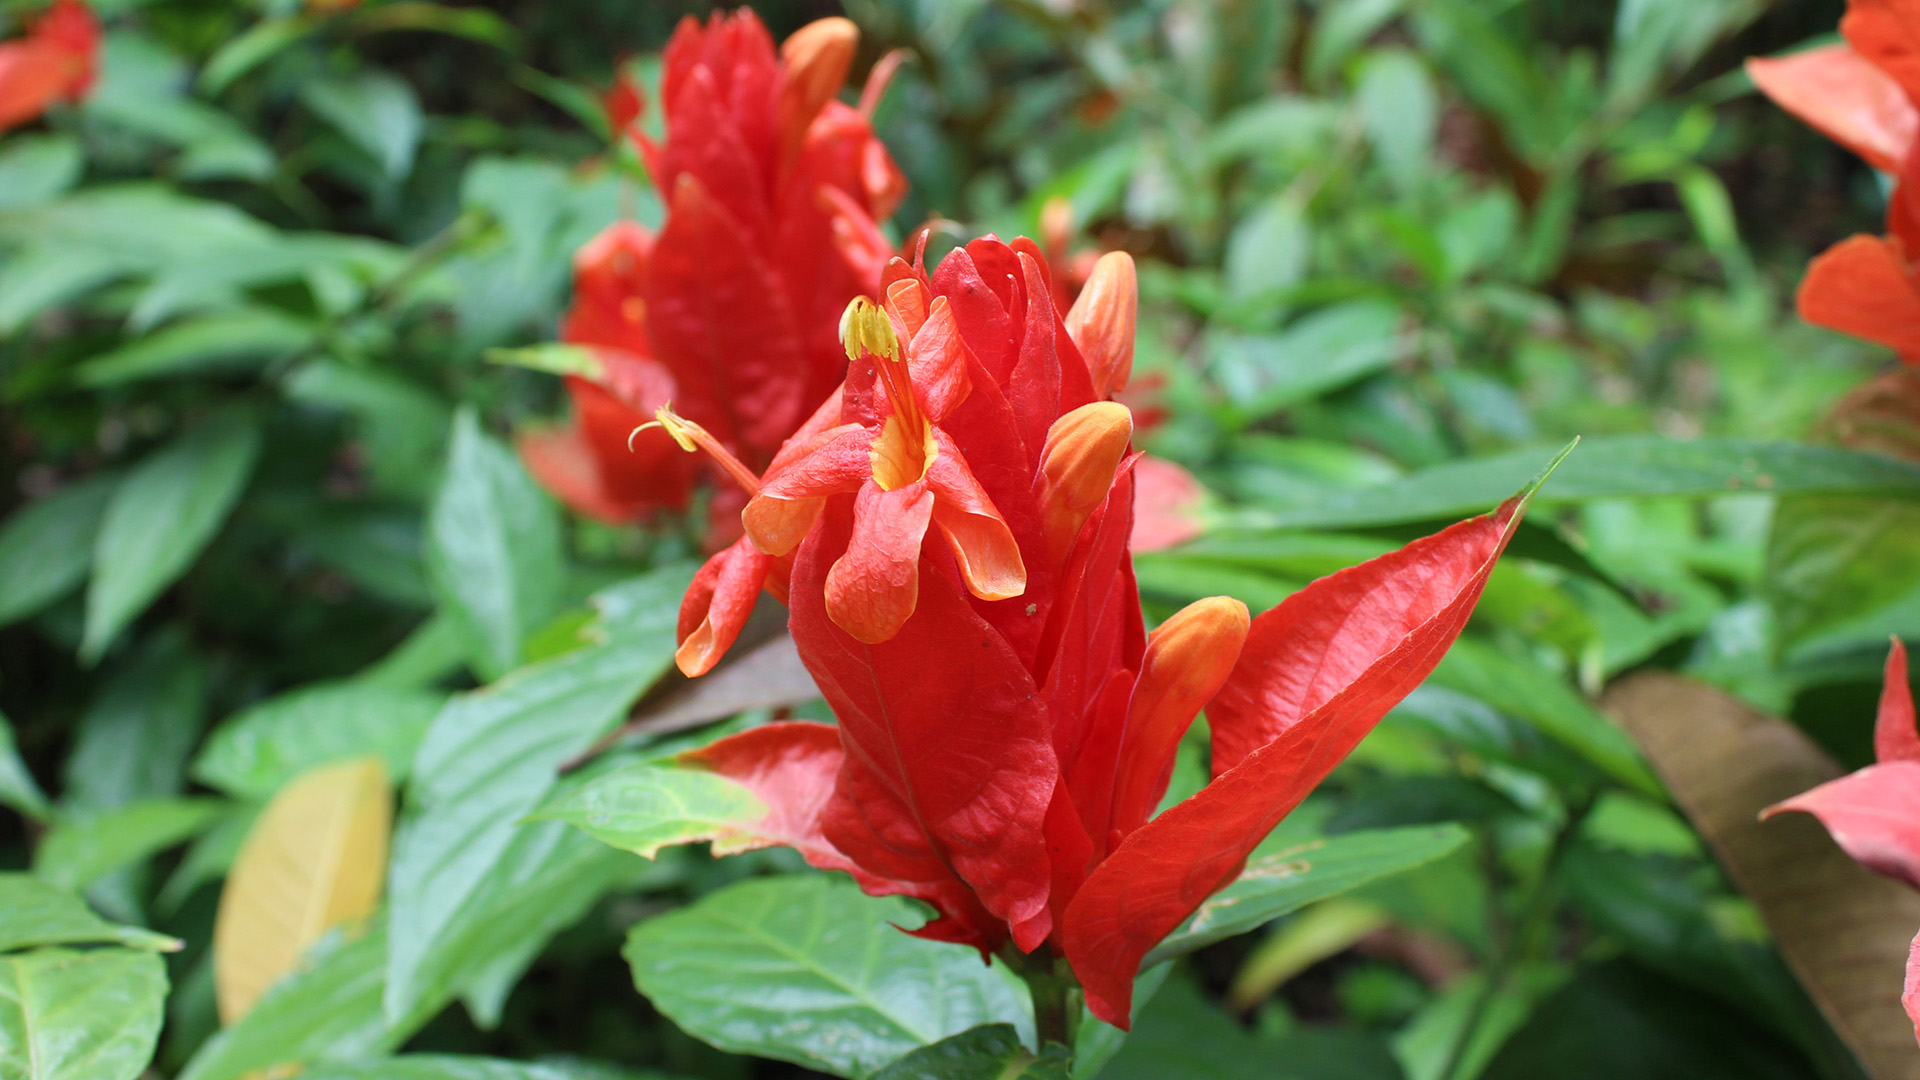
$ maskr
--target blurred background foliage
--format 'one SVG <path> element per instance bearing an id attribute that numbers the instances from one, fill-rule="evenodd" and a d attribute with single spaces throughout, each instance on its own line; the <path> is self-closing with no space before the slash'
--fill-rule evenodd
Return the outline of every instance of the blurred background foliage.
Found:
<path id="1" fill-rule="evenodd" d="M 892 235 L 937 217 L 936 246 L 979 232 L 1049 234 L 1073 251 L 1133 251 L 1143 292 L 1135 408 L 1157 417 L 1146 447 L 1193 470 L 1210 491 L 1206 538 L 1138 561 L 1151 619 L 1216 591 L 1267 607 L 1304 582 L 1493 504 L 1573 436 L 1583 436 L 1451 658 L 1271 841 L 1271 849 L 1360 828 L 1460 822 L 1468 838 L 1441 861 L 1205 949 L 1177 967 L 1104 1077 L 1854 1077 L 1858 1072 L 1631 742 L 1592 704 L 1609 678 L 1643 666 L 1684 671 L 1798 722 L 1848 767 L 1863 763 L 1885 634 L 1920 632 L 1911 474 L 1848 480 L 1784 441 L 1915 454 L 1885 354 L 1798 323 L 1788 298 L 1811 252 L 1878 223 L 1884 193 L 1871 170 L 1755 96 L 1738 63 L 1831 33 L 1841 5 L 1810 0 L 1153 0 L 847 0 L 864 35 L 855 77 L 889 48 L 911 50 L 875 121 L 913 186 Z M 401 776 L 448 696 L 620 636 L 619 590 L 672 577 L 697 550 L 699 514 L 650 532 L 566 517 L 519 472 L 505 441 L 561 408 L 552 376 L 490 362 L 488 350 L 551 340 L 577 247 L 618 216 L 659 219 L 639 158 L 612 143 L 597 97 L 623 63 L 648 78 L 674 21 L 709 4 L 579 0 L 474 5 L 103 0 L 101 78 L 92 96 L 0 141 L 0 714 L 0 862 L 82 890 L 105 915 L 179 936 L 159 1069 L 237 1077 L 244 1055 L 220 1058 L 206 946 L 221 877 L 258 805 L 292 774 L 350 752 L 379 751 Z M 347 1058 L 381 1048 L 584 1057 L 708 1078 L 794 1076 L 799 1070 L 705 1048 L 651 1012 L 618 956 L 627 925 L 787 859 L 641 861 L 607 848 L 548 919 L 491 916 L 461 930 L 476 970 L 435 975 L 396 1017 L 392 990 L 322 992 L 253 1036 Z M 452 566 L 510 585 L 512 617 L 480 624 Z M 777 39 L 839 4 L 756 2 Z M 436 777 L 414 776 L 403 807 L 464 796 Z M 635 662 L 630 698 L 666 665 L 663 654 Z M 384 964 L 385 931 L 333 953 L 359 951 Z M 1199 741 L 1181 776 L 1200 782 Z"/>

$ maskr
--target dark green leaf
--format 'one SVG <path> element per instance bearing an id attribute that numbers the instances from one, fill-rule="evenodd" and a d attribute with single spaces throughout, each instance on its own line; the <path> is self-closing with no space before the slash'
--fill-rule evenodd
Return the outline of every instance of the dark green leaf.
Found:
<path id="1" fill-rule="evenodd" d="M 905 1055 L 876 1074 L 873 1080 L 1067 1080 L 1069 1072 L 1065 1049 L 1051 1046 L 1045 1056 L 1037 1058 L 1022 1042 L 1012 1024 L 994 1024 L 971 1029 Z"/>
<path id="2" fill-rule="evenodd" d="M 0 957 L 0 1068 L 10 1080 L 133 1080 L 144 1072 L 152 1056 L 162 1023 L 167 980 L 164 964 L 151 952 L 117 948 L 86 951 L 51 948 Z"/>
<path id="3" fill-rule="evenodd" d="M 1390 366 L 1406 348 L 1399 332 L 1401 313 L 1391 304 L 1365 299 L 1331 307 L 1303 317 L 1280 333 L 1261 335 L 1215 334 L 1214 373 L 1231 397 L 1236 409 L 1248 416 L 1261 417 L 1355 381 Z M 1526 480 L 1525 476 L 1504 490 L 1509 494 Z"/>
<path id="4" fill-rule="evenodd" d="M 683 1030 L 727 1051 L 782 1059 L 843 1076 L 865 1079 L 908 1052 L 983 1024 L 1012 1022 L 1026 1039 L 1032 1030 L 1028 1001 L 1022 985 L 1002 966 L 982 966 L 978 953 L 964 947 L 912 938 L 890 924 L 911 926 L 923 921 L 912 905 L 899 899 L 867 897 L 851 882 L 837 876 L 809 875 L 748 880 L 704 897 L 692 905 L 637 925 L 624 949 L 640 990 Z"/>
<path id="5" fill-rule="evenodd" d="M 301 1073 L 303 1080 L 673 1080 L 664 1074 L 650 1071 L 634 1072 L 567 1061 L 531 1062 L 479 1057 L 436 1054 L 410 1054 L 380 1061 L 357 1064 L 328 1064 Z"/>
<path id="6" fill-rule="evenodd" d="M 389 179 L 400 180 L 410 172 L 423 129 L 423 118 L 418 98 L 405 82 L 389 73 L 364 69 L 355 75 L 302 81 L 301 94 L 306 104 L 367 153 L 378 163 Z"/>
<path id="7" fill-rule="evenodd" d="M 1470 836 L 1463 827 L 1451 824 L 1357 832 L 1317 840 L 1252 861 L 1235 881 L 1205 901 L 1189 921 L 1162 941 L 1143 961 L 1144 968 L 1223 939 L 1248 931 L 1298 908 L 1433 861 L 1459 848 Z"/>
<path id="8" fill-rule="evenodd" d="M 87 615 L 81 655 L 89 663 L 97 660 L 121 630 L 190 565 L 220 527 L 246 484 L 259 448 L 260 434 L 250 419 L 240 413 L 228 413 L 193 428 L 137 466 L 111 496 L 95 545 L 94 577 L 87 594 Z"/>
<path id="9" fill-rule="evenodd" d="M 28 616 L 69 592 L 84 579 L 92 563 L 95 539 L 115 484 L 115 476 L 95 476 L 16 511 L 0 528 L 0 625 Z"/>
<path id="10" fill-rule="evenodd" d="M 1907 595 L 1920 581 L 1920 559 L 1914 558 L 1914 537 L 1920 534 L 1920 503 L 1858 497 L 1824 496 L 1780 500 L 1775 512 L 1768 548 L 1765 580 L 1775 616 L 1781 645 L 1789 645 L 1869 614 Z"/>
<path id="11" fill-rule="evenodd" d="M 46 798 L 18 753 L 12 727 L 4 715 L 0 713 L 0 805 L 9 806 L 29 817 L 44 820 L 49 810 Z"/>
<path id="12" fill-rule="evenodd" d="M 185 764 L 205 724 L 208 675 L 206 664 L 177 632 L 163 632 L 146 641 L 131 655 L 111 669 L 80 719 L 77 737 L 65 764 L 63 802 L 69 807 L 92 811 L 118 808 L 134 802 L 178 795 L 185 785 Z"/>
<path id="13" fill-rule="evenodd" d="M 74 371 L 80 385 L 97 388 L 142 379 L 230 368 L 238 364 L 255 364 L 312 344 L 316 328 L 306 321 L 270 309 L 254 307 L 193 317 L 89 360 Z"/>

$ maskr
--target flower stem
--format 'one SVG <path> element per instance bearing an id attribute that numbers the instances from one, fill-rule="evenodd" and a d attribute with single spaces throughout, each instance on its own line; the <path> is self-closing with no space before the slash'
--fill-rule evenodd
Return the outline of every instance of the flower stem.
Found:
<path id="1" fill-rule="evenodd" d="M 1082 993 L 1078 982 L 1064 959 L 1053 957 L 1048 949 L 1031 954 L 1021 954 L 1009 944 L 1001 950 L 1000 956 L 1029 986 L 1040 1050 L 1044 1051 L 1049 1044 L 1057 1044 L 1071 1051 L 1074 1047 L 1082 1006 Z"/>

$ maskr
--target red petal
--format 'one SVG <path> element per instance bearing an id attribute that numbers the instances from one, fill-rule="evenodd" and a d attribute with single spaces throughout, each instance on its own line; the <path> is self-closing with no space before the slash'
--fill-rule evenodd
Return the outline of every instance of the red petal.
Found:
<path id="1" fill-rule="evenodd" d="M 1916 1025 L 1916 1039 L 1920 1039 L 1920 936 L 1917 936 L 1911 946 L 1905 980 L 1902 1002 L 1910 1019 Z"/>
<path id="2" fill-rule="evenodd" d="M 871 480 L 872 468 L 868 453 L 873 436 L 858 424 L 848 424 L 822 431 L 799 449 L 781 451 L 782 463 L 770 472 L 759 492 L 748 504 L 742 515 L 746 532 L 762 550 L 775 555 L 786 555 L 799 546 L 818 517 L 822 498 L 855 492 Z"/>
<path id="3" fill-rule="evenodd" d="M 30 40 L 0 44 L 0 130 L 34 120 L 63 95 L 69 81 L 67 61 L 63 53 L 50 49 Z"/>
<path id="4" fill-rule="evenodd" d="M 649 507 L 645 504 L 617 499 L 603 484 L 595 456 L 576 426 L 521 431 L 516 438 L 516 445 L 524 465 L 541 486 L 573 510 L 611 524 L 623 524 L 644 515 Z"/>
<path id="5" fill-rule="evenodd" d="M 849 760 L 826 820 L 826 833 L 840 850 L 871 871 L 897 879 L 922 881 L 929 892 L 946 888 L 937 904 L 946 915 L 964 920 L 967 913 L 941 881 L 957 879 L 995 919 L 1011 924 L 1024 923 L 1046 907 L 1052 871 L 1042 830 L 1057 777 L 1046 711 L 1027 670 L 1003 639 L 976 614 L 948 568 L 923 573 L 916 612 L 890 641 L 873 646 L 859 643 L 828 619 L 824 599 L 827 564 L 848 541 L 852 529 L 845 508 L 835 507 L 801 549 L 793 567 L 791 629 L 801 656 L 839 720 Z"/>
<path id="6" fill-rule="evenodd" d="M 955 248 L 941 262 L 932 276 L 931 287 L 934 294 L 946 297 L 952 305 L 961 334 L 969 347 L 998 385 L 1004 385 L 1014 368 L 1018 343 L 1014 323 L 1000 297 L 988 284 L 966 248 Z"/>
<path id="7" fill-rule="evenodd" d="M 1767 808 L 1762 817 L 1792 811 L 1814 814 L 1826 827 L 1837 844 L 1854 860 L 1876 872 L 1920 889 L 1920 762 L 1902 760 L 1869 766 Z"/>
<path id="8" fill-rule="evenodd" d="M 688 677 L 698 677 L 711 669 L 735 641 L 750 616 L 775 561 L 773 557 L 760 552 L 744 537 L 710 558 L 695 577 L 683 599 L 679 619 L 676 664 Z"/>
<path id="9" fill-rule="evenodd" d="M 1909 0 L 1849 0 L 1847 12 L 1840 21 L 1841 34 L 1857 53 L 1889 77 L 1902 88 L 1909 99 L 1920 100 L 1920 13 Z"/>
<path id="10" fill-rule="evenodd" d="M 1096 1015 L 1123 1028 L 1128 1022 L 1133 979 L 1144 954 L 1238 872 L 1247 854 L 1360 740 L 1387 710 L 1424 680 L 1463 627 L 1523 508 L 1516 498 L 1496 513 L 1464 522 L 1400 550 L 1315 582 L 1255 620 L 1235 672 L 1206 709 L 1214 731 L 1215 780 L 1199 793 L 1136 830 L 1095 870 L 1068 909 L 1062 944 Z"/>
<path id="11" fill-rule="evenodd" d="M 1920 762 L 1920 732 L 1916 732 L 1916 710 L 1908 673 L 1907 655 L 1903 642 L 1895 637 L 1885 666 L 1882 694 L 1879 703 L 1875 734 L 1876 759 L 1882 763 L 1900 760 Z"/>
<path id="12" fill-rule="evenodd" d="M 1785 109 L 1883 171 L 1897 173 L 1920 128 L 1920 113 L 1898 82 L 1845 44 L 1838 44 L 1775 58 L 1749 58 L 1745 68 L 1759 89 Z"/>
<path id="13" fill-rule="evenodd" d="M 794 318 L 768 265 L 739 221 L 689 176 L 677 183 L 666 225 L 656 240 L 647 284 L 646 315 L 656 358 L 670 370 L 679 386 L 678 412 L 710 429 L 722 442 L 742 446 L 766 461 L 799 424 L 814 401 L 805 398 L 807 369 Z"/>
<path id="14" fill-rule="evenodd" d="M 1891 242 L 1879 237 L 1857 235 L 1832 247 L 1813 261 L 1799 289 L 1797 300 L 1800 315 L 1809 322 L 1889 346 L 1905 357 L 1920 356 L 1920 298 L 1904 258 Z"/>
<path id="15" fill-rule="evenodd" d="M 1198 537 L 1203 531 L 1197 517 L 1203 490 L 1192 474 L 1178 464 L 1146 454 L 1135 466 L 1136 499 L 1134 524 L 1130 542 L 1130 549 L 1136 553 L 1162 550 L 1180 545 Z"/>
<path id="16" fill-rule="evenodd" d="M 966 399 L 972 389 L 969 371 L 971 355 L 959 333 L 950 302 L 943 296 L 933 300 L 911 339 L 908 349 L 910 378 L 917 398 L 930 418 L 936 422 L 945 418 Z M 903 282 L 898 286 L 904 293 L 909 287 L 918 294 L 917 283 Z"/>
<path id="17" fill-rule="evenodd" d="M 855 870 L 851 862 L 828 842 L 820 828 L 820 815 L 832 796 L 834 781 L 844 759 L 838 729 L 831 725 L 805 722 L 782 722 L 762 725 L 677 756 L 682 764 L 704 768 L 741 784 L 769 807 L 767 815 L 748 829 L 716 829 L 712 836 L 714 855 L 724 855 L 781 844 L 798 850 L 812 865 L 826 869 Z"/>
<path id="18" fill-rule="evenodd" d="M 1009 527 L 968 467 L 965 458 L 944 432 L 937 428 L 933 430 L 939 451 L 929 467 L 924 484 L 936 497 L 932 516 L 953 552 L 970 593 L 985 600 L 1004 600 L 1022 595 L 1026 587 L 1026 573 L 1019 548 Z"/>
<path id="19" fill-rule="evenodd" d="M 855 496 L 853 528 L 845 552 L 833 565 L 825 580 L 825 603 L 830 619 L 854 638 L 871 646 L 893 638 L 914 612 L 919 593 L 921 546 L 935 506 L 935 496 L 922 481 L 887 492 L 869 481 Z"/>

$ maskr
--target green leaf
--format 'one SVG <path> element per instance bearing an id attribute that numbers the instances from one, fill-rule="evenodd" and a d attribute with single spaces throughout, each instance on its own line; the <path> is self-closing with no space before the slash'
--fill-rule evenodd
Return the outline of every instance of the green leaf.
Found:
<path id="1" fill-rule="evenodd" d="M 444 694 L 348 682 L 300 688 L 256 704 L 223 723 L 210 737 L 191 767 L 195 778 L 238 798 L 262 798 L 276 791 L 293 776 L 329 762 L 368 755 L 380 756 L 396 784 L 404 778 L 428 726 L 447 700 Z"/>
<path id="2" fill-rule="evenodd" d="M 79 586 L 92 564 L 95 539 L 117 478 L 99 474 L 17 510 L 0 528 L 0 626 L 32 614 Z"/>
<path id="3" fill-rule="evenodd" d="M 314 111 L 373 158 L 391 180 L 403 179 L 411 170 L 424 127 L 420 103 L 409 84 L 392 74 L 375 70 L 363 70 L 354 76 L 304 80 L 301 84 L 301 99 Z"/>
<path id="4" fill-rule="evenodd" d="M 478 672 L 495 679 L 519 665 L 524 640 L 557 610 L 565 572 L 560 516 L 554 503 L 533 482 L 510 451 L 481 432 L 476 414 L 466 409 L 455 420 L 447 475 L 430 512 L 427 561 L 429 578 L 446 610 L 456 617 Z"/>
<path id="5" fill-rule="evenodd" d="M 1434 173 L 1432 154 L 1440 111 L 1438 93 L 1424 64 L 1410 52 L 1400 49 L 1380 49 L 1369 54 L 1361 67 L 1355 98 L 1370 144 L 1387 173 L 1404 190 Z"/>
<path id="6" fill-rule="evenodd" d="M 1790 645 L 1878 610 L 1900 599 L 1920 583 L 1920 559 L 1913 558 L 1913 538 L 1920 533 L 1920 503 L 1856 497 L 1828 496 L 1780 500 L 1773 517 L 1764 580 L 1775 616 L 1781 645 Z"/>
<path id="7" fill-rule="evenodd" d="M 277 983 L 241 1020 L 208 1039 L 181 1072 L 178 1080 L 239 1080 L 276 1067 L 330 1061 L 362 1061 L 382 1055 L 399 1046 L 447 1003 L 447 998 L 420 1001 L 416 1008 L 390 1025 L 381 1011 L 388 939 L 384 918 L 377 918 L 364 934 L 350 940 L 332 933 L 308 952 L 299 970 Z"/>
<path id="8" fill-rule="evenodd" d="M 147 378 L 231 369 L 238 364 L 252 364 L 305 347 L 314 342 L 316 329 L 312 323 L 268 308 L 250 307 L 189 318 L 82 363 L 74 372 L 76 382 L 85 387 L 99 388 Z"/>
<path id="9" fill-rule="evenodd" d="M 162 1023 L 167 980 L 164 964 L 151 952 L 122 949 L 92 950 L 45 949 L 0 957 L 0 1076 L 10 1080 L 132 1080 L 142 1074 L 152 1057 Z"/>
<path id="10" fill-rule="evenodd" d="M 1304 316 L 1280 333 L 1261 335 L 1214 334 L 1213 370 L 1240 412 L 1257 418 L 1324 393 L 1389 367 L 1406 349 L 1399 332 L 1400 312 L 1394 305 L 1367 299 L 1338 305 Z M 1509 494 L 1518 483 L 1506 487 Z"/>
<path id="11" fill-rule="evenodd" d="M 1875 454 L 1788 443 L 1716 438 L 1685 440 L 1635 435 L 1592 438 L 1583 442 L 1536 498 L 1539 506 L 1608 498 L 1705 497 L 1741 492 L 1785 494 L 1866 494 L 1920 500 L 1920 467 Z M 1526 482 L 1551 451 L 1535 448 L 1433 467 L 1381 486 L 1329 494 L 1318 500 L 1263 516 L 1263 524 L 1278 528 L 1340 528 L 1435 520 L 1484 513 Z"/>
<path id="12" fill-rule="evenodd" d="M 1301 206 L 1294 199 L 1279 197 L 1270 200 L 1246 216 L 1235 228 L 1228 241 L 1224 269 L 1228 293 L 1236 299 L 1245 300 L 1283 291 L 1298 284 L 1307 268 L 1312 251 L 1312 231 Z"/>
<path id="13" fill-rule="evenodd" d="M 67 135 L 14 135 L 0 152 L 0 211 L 31 207 L 50 201 L 71 188 L 81 177 L 84 166 L 83 154 L 77 140 Z"/>
<path id="14" fill-rule="evenodd" d="M 558 823 L 523 824 L 521 819 L 541 804 L 555 779 L 555 768 L 621 721 L 633 700 L 668 668 L 674 650 L 678 600 L 690 579 L 682 567 L 652 573 L 599 595 L 595 643 L 514 673 L 493 686 L 454 698 L 433 721 L 415 757 L 408 805 L 394 842 L 390 898 L 394 938 L 387 989 L 388 1015 L 401 1016 L 474 959 L 475 942 L 465 939 L 478 912 L 508 885 L 501 868 L 557 836 L 573 836 L 587 849 L 609 851 Z M 518 926 L 495 925 L 486 947 L 495 955 L 526 947 Z"/>
<path id="15" fill-rule="evenodd" d="M 24 815 L 37 820 L 44 820 L 50 811 L 46 798 L 18 753 L 12 727 L 4 714 L 0 714 L 0 805 L 10 806 Z"/>
<path id="16" fill-rule="evenodd" d="M 874 1080 L 1067 1080 L 1069 1073 L 1066 1052 L 1063 1047 L 1049 1046 L 1047 1054 L 1038 1058 L 1022 1043 L 1013 1024 L 993 1024 L 974 1028 L 907 1054 L 875 1074 Z"/>
<path id="17" fill-rule="evenodd" d="M 260 445 L 259 432 L 250 419 L 239 413 L 227 413 L 189 430 L 136 467 L 112 494 L 96 541 L 94 577 L 87 594 L 85 630 L 80 652 L 85 663 L 95 663 L 120 631 L 189 566 L 223 523 L 247 482 Z"/>
<path id="18" fill-rule="evenodd" d="M 114 664 L 80 719 L 77 736 L 65 763 L 63 801 L 69 809 L 106 810 L 140 801 L 179 795 L 185 784 L 185 764 L 204 727 L 208 686 L 207 664 L 173 627 L 140 644 L 124 662 Z"/>
<path id="19" fill-rule="evenodd" d="M 641 762 L 624 766 L 556 794 L 531 815 L 535 818 L 568 822 L 606 844 L 653 859 L 661 847 L 711 839 L 761 820 L 767 812 L 765 804 L 739 783 L 703 770 L 679 767 L 669 762 Z"/>
<path id="20" fill-rule="evenodd" d="M 313 29 L 316 20 L 301 16 L 263 20 L 226 41 L 201 70 L 199 77 L 200 88 L 206 95 L 217 95 L 234 80 L 300 39 Z"/>
<path id="21" fill-rule="evenodd" d="M 472 1056 L 433 1054 L 410 1054 L 375 1062 L 356 1064 L 329 1064 L 301 1073 L 302 1080 L 673 1080 L 664 1074 L 651 1071 L 632 1071 L 573 1061 L 531 1062 Z"/>
<path id="22" fill-rule="evenodd" d="M 1654 798 L 1664 798 L 1664 788 L 1647 765 L 1631 738 L 1559 677 L 1530 660 L 1513 659 L 1485 642 L 1468 637 L 1457 640 L 1431 676 L 1431 684 L 1472 696 L 1506 714 L 1527 721 L 1543 733 L 1571 749 L 1615 779 Z"/>
<path id="23" fill-rule="evenodd" d="M 215 799 L 175 799 L 143 802 L 99 814 L 63 818 L 44 837 L 34 855 L 34 872 L 56 886 L 76 890 L 84 888 L 109 872 L 148 857 L 194 836 L 221 812 L 225 804 Z"/>
<path id="24" fill-rule="evenodd" d="M 867 897 L 851 882 L 837 876 L 812 874 L 748 880 L 708 895 L 688 907 L 642 922 L 631 931 L 624 951 L 640 990 L 684 1031 L 726 1051 L 781 1059 L 842 1076 L 867 1078 L 906 1053 L 982 1024 L 1013 1022 L 1024 1040 L 1032 1038 L 1030 1008 L 1023 986 L 1002 965 L 983 966 L 978 953 L 965 947 L 913 938 L 891 924 L 914 926 L 923 920 L 913 905 L 901 899 Z"/>
<path id="25" fill-rule="evenodd" d="M 587 347 L 557 342 L 517 348 L 494 348 L 486 351 L 485 358 L 488 362 L 505 366 L 511 366 L 558 375 L 574 375 L 595 380 L 604 377 L 604 366 L 594 352 Z"/>
<path id="26" fill-rule="evenodd" d="M 87 944 L 116 944 L 144 950 L 175 951 L 182 946 L 178 940 L 140 928 L 106 922 L 93 913 L 82 900 L 33 875 L 22 873 L 0 873 L 0 953 L 43 946 Z"/>
<path id="27" fill-rule="evenodd" d="M 1174 931 L 1142 960 L 1143 969 L 1221 940 L 1244 933 L 1306 905 L 1344 893 L 1365 884 L 1427 864 L 1458 849 L 1470 834 L 1457 823 L 1364 831 L 1323 838 L 1261 857 L 1250 863 L 1234 882 L 1207 899 L 1185 925 Z"/>
<path id="28" fill-rule="evenodd" d="M 357 437 L 365 448 L 369 473 L 376 487 L 406 497 L 409 503 L 424 501 L 433 493 L 433 478 L 445 456 L 452 411 L 444 399 L 393 371 L 327 361 L 305 364 L 287 380 L 286 391 L 294 399 L 352 412 L 359 418 Z"/>

